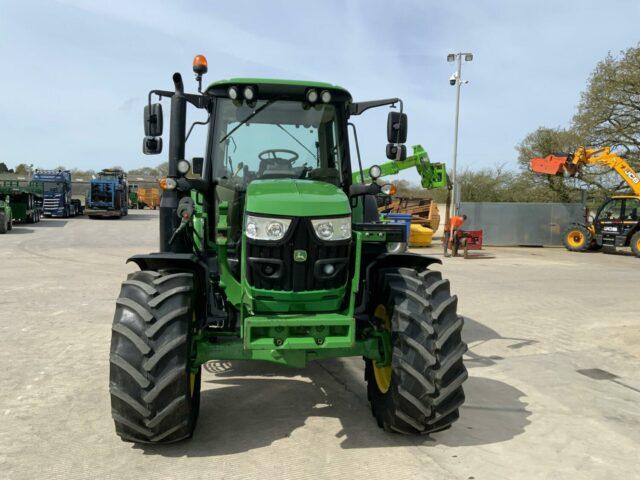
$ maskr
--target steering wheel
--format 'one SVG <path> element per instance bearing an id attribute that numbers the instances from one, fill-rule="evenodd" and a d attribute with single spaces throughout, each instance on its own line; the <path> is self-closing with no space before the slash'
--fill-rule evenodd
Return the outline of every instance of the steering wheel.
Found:
<path id="1" fill-rule="evenodd" d="M 292 165 L 299 157 L 298 153 L 292 150 L 286 149 L 268 149 L 259 153 L 258 158 L 263 161 L 275 161 L 272 163 L 280 163 L 277 161 L 286 162 Z M 284 158 L 278 155 L 282 153 L 290 155 L 290 158 Z"/>
<path id="2" fill-rule="evenodd" d="M 260 163 L 257 176 L 262 177 L 270 172 L 275 173 L 277 170 L 280 175 L 284 171 L 293 171 L 293 165 L 299 157 L 297 152 L 287 149 L 270 149 L 262 151 L 257 155 L 260 160 Z M 279 156 L 282 154 L 286 154 L 291 158 L 286 158 Z"/>

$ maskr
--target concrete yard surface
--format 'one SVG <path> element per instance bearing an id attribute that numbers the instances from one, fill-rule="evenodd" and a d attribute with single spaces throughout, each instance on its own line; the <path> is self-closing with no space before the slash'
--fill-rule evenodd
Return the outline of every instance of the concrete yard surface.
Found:
<path id="1" fill-rule="evenodd" d="M 466 319 L 464 336 L 469 345 L 466 363 L 470 377 L 465 386 L 467 399 L 458 422 L 451 429 L 423 438 L 387 434 L 377 427 L 369 410 L 363 378 L 363 360 L 356 358 L 315 363 L 300 371 L 268 364 L 240 362 L 211 362 L 205 367 L 199 424 L 192 440 L 169 446 L 142 446 L 120 442 L 111 420 L 108 387 L 110 327 L 120 283 L 136 266 L 124 264 L 127 256 L 157 250 L 158 218 L 156 211 L 134 211 L 121 220 L 47 219 L 36 225 L 16 226 L 10 234 L 0 235 L 0 262 L 3 280 L 0 311 L 0 479 L 241 479 L 264 478 L 311 479 L 602 479 L 637 478 L 640 453 L 640 260 L 629 255 L 573 254 L 561 249 L 490 248 L 474 259 L 445 259 L 441 269 L 459 298 L 459 311 Z M 417 251 L 442 257 L 440 247 Z"/>

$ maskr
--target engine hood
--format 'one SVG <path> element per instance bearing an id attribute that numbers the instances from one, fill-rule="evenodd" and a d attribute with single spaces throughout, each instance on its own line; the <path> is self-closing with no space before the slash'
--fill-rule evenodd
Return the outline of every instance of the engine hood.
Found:
<path id="1" fill-rule="evenodd" d="M 341 215 L 350 215 L 351 211 L 348 199 L 342 190 L 334 185 L 324 182 L 308 180 L 284 179 L 255 180 L 248 185 L 246 195 L 246 212 L 277 216 L 315 217 Z"/>

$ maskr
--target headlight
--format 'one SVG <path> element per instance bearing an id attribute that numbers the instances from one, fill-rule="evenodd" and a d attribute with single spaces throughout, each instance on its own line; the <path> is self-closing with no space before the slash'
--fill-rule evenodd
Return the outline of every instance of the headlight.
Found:
<path id="1" fill-rule="evenodd" d="M 351 216 L 346 217 L 319 219 L 311 219 L 312 225 L 317 236 L 320 240 L 329 241 L 337 241 L 350 239 L 352 234 L 351 231 Z"/>
<path id="2" fill-rule="evenodd" d="M 369 175 L 372 180 L 376 180 L 377 179 L 382 175 L 382 171 L 380 166 L 376 165 L 373 165 L 369 170 Z"/>
<path id="3" fill-rule="evenodd" d="M 180 160 L 177 165 L 178 170 L 181 174 L 186 175 L 189 171 L 191 167 L 189 162 L 186 160 Z"/>
<path id="4" fill-rule="evenodd" d="M 291 219 L 279 218 L 257 217 L 258 216 L 247 215 L 245 226 L 245 230 L 247 237 L 255 240 L 276 241 L 283 239 L 291 223 Z"/>

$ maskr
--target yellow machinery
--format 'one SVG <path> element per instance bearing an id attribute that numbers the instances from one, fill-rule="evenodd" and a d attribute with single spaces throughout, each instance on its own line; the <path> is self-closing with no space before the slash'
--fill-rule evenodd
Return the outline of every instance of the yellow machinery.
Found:
<path id="1" fill-rule="evenodd" d="M 410 232 L 409 247 L 427 247 L 431 245 L 434 232 L 434 230 L 430 228 L 416 223 L 412 223 L 410 227 Z"/>
<path id="2" fill-rule="evenodd" d="M 608 147 L 597 149 L 581 147 L 572 154 L 566 155 L 550 155 L 546 157 L 531 159 L 530 166 L 532 171 L 538 173 L 552 175 L 576 176 L 583 165 L 599 165 L 606 166 L 616 171 L 632 190 L 633 194 L 629 195 L 615 195 L 599 208 L 595 218 L 592 222 L 576 223 L 569 226 L 563 236 L 563 241 L 566 248 L 572 251 L 581 251 L 603 247 L 622 247 L 629 246 L 635 255 L 640 257 L 640 176 L 629 164 L 626 160 L 615 153 Z"/>
<path id="3" fill-rule="evenodd" d="M 160 204 L 160 189 L 151 187 L 152 188 L 147 188 L 138 186 L 137 192 L 138 202 L 139 208 L 157 209 Z"/>

